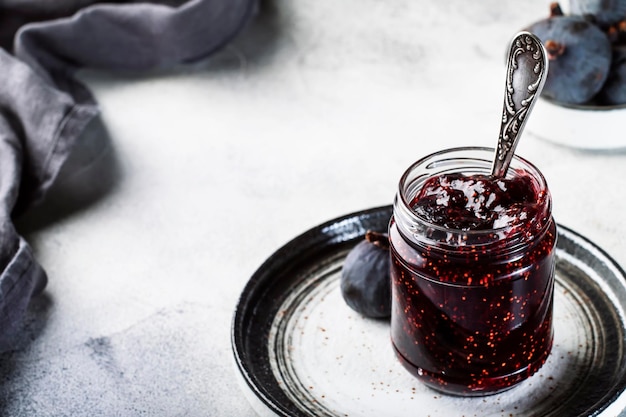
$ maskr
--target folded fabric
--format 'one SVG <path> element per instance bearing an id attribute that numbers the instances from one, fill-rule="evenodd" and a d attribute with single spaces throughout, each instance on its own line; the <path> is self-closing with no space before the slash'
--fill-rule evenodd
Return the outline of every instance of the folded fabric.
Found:
<path id="1" fill-rule="evenodd" d="M 0 5 L 0 69 L 4 79 L 0 86 L 0 351 L 11 349 L 22 319 L 32 296 L 44 288 L 47 280 L 46 274 L 36 261 L 28 244 L 15 230 L 13 219 L 43 199 L 77 140 L 89 122 L 98 112 L 97 104 L 87 87 L 75 78 L 74 73 L 82 67 L 137 71 L 168 67 L 205 58 L 228 42 L 250 21 L 257 9 L 256 0 L 208 0 L 101 3 L 91 0 L 67 0 L 51 2 L 46 0 L 4 0 Z"/>

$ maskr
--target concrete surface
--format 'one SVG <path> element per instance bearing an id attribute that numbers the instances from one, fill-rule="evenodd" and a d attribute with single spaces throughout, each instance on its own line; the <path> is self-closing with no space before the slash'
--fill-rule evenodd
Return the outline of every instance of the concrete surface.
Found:
<path id="1" fill-rule="evenodd" d="M 239 293 L 255 269 L 282 244 L 319 223 L 353 211 L 392 203 L 399 177 L 411 161 L 443 147 L 470 145 L 494 146 L 497 140 L 504 88 L 504 55 L 510 38 L 525 25 L 547 13 L 549 1 L 390 0 L 264 1 L 260 17 L 228 47 L 208 60 L 173 71 L 147 74 L 115 74 L 84 70 L 80 76 L 93 90 L 102 108 L 102 118 L 91 127 L 45 204 L 20 220 L 20 227 L 49 275 L 49 287 L 33 303 L 18 350 L 0 357 L 0 416 L 253 416 L 253 411 L 237 385 L 230 344 L 230 323 Z M 517 152 L 541 168 L 552 190 L 556 220 L 589 238 L 626 266 L 626 198 L 622 190 L 626 171 L 626 152 L 589 152 L 555 145 L 528 134 L 523 137 Z M 598 134 L 623 136 L 623 132 L 606 132 L 598 125 Z"/>

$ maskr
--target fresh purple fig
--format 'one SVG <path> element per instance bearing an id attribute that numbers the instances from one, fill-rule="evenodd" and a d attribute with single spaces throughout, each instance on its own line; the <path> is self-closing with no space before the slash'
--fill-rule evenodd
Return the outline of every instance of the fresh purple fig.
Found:
<path id="1" fill-rule="evenodd" d="M 390 269 L 389 239 L 387 234 L 370 231 L 365 234 L 365 239 L 358 243 L 348 254 L 343 265 L 340 282 L 341 293 L 348 306 L 357 312 L 367 317 L 374 318 L 385 318 L 390 316 L 391 310 L 391 292 Z"/>
<path id="2" fill-rule="evenodd" d="M 566 104 L 581 104 L 589 102 L 601 89 L 607 79 L 611 64 L 611 42 L 607 34 L 589 20 L 581 16 L 565 16 L 553 5 L 551 16 L 533 24 L 526 29 L 536 35 L 543 43 L 548 53 L 549 63 L 549 69 L 542 95 L 547 98 Z"/>

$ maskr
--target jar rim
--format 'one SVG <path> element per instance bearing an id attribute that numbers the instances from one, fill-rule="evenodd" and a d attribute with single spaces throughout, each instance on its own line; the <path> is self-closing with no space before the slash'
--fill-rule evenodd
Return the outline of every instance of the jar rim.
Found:
<path id="1" fill-rule="evenodd" d="M 410 195 L 410 191 L 421 190 L 421 187 L 415 187 L 415 183 L 445 172 L 462 172 L 458 166 L 459 161 L 471 165 L 471 169 L 479 173 L 491 173 L 490 169 L 496 149 L 489 147 L 468 146 L 444 149 L 424 156 L 409 166 L 402 175 L 398 184 L 398 191 L 394 204 L 397 214 L 412 223 L 418 224 L 422 227 L 436 232 L 457 235 L 461 238 L 471 241 L 475 238 L 496 234 L 508 233 L 516 226 L 506 225 L 497 228 L 483 229 L 467 229 L 452 228 L 437 224 L 421 216 L 411 208 L 411 203 L 415 195 Z M 514 178 L 517 172 L 526 172 L 531 178 L 540 191 L 538 204 L 547 205 L 548 214 L 551 209 L 551 199 L 545 178 L 536 166 L 524 158 L 515 154 L 507 173 L 506 178 Z M 515 233 L 508 236 L 514 246 L 515 240 L 522 244 L 523 239 Z M 424 173 L 418 177 L 415 176 L 416 170 L 423 168 Z M 455 166 L 451 165 L 454 161 L 458 164 Z"/>

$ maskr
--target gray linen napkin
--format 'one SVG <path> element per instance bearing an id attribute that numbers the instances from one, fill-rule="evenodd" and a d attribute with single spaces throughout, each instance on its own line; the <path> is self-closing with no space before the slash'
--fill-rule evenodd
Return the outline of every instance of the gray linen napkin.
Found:
<path id="1" fill-rule="evenodd" d="M 253 16 L 257 7 L 256 0 L 168 0 L 148 2 L 100 3 L 93 0 L 0 0 L 0 113 L 0 351 L 11 350 L 31 297 L 45 287 L 48 277 L 35 259 L 31 249 L 15 228 L 12 220 L 41 200 L 54 181 L 77 139 L 98 111 L 97 104 L 89 90 L 73 76 L 82 66 L 114 70 L 136 70 L 161 69 L 204 58 L 230 41 Z"/>

